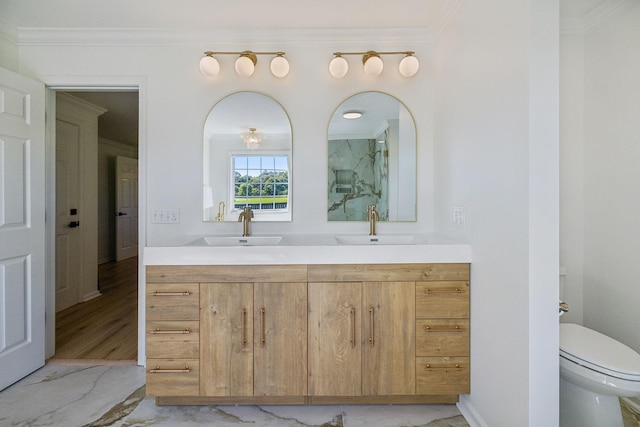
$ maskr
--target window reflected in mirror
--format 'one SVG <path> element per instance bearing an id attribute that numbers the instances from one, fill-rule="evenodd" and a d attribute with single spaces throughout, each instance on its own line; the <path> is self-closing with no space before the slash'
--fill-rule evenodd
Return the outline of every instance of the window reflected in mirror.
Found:
<path id="1" fill-rule="evenodd" d="M 231 154 L 232 176 L 230 180 L 234 188 L 228 192 L 234 196 L 230 202 L 235 210 L 240 211 L 246 206 L 251 207 L 253 211 L 270 212 L 286 211 L 288 207 L 289 193 L 289 155 L 235 154 Z"/>

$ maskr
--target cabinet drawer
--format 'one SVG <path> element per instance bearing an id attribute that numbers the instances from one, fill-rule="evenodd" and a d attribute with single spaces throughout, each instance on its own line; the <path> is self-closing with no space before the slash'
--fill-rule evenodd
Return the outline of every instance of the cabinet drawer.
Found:
<path id="1" fill-rule="evenodd" d="M 195 321 L 147 321 L 146 340 L 146 353 L 149 358 L 168 358 L 199 359 L 199 322 Z"/>
<path id="2" fill-rule="evenodd" d="M 469 281 L 442 281 L 440 282 L 416 282 L 416 318 L 469 318 Z"/>
<path id="3" fill-rule="evenodd" d="M 416 393 L 420 395 L 455 394 L 466 394 L 470 393 L 470 380 L 469 357 L 418 357 L 416 360 Z"/>
<path id="4" fill-rule="evenodd" d="M 420 319 L 416 321 L 416 356 L 469 356 L 469 319 Z"/>
<path id="5" fill-rule="evenodd" d="M 147 320 L 199 320 L 199 285 L 196 283 L 172 284 L 160 284 L 148 283 L 146 289 L 146 298 Z"/>
<path id="6" fill-rule="evenodd" d="M 147 359 L 146 376 L 146 394 L 150 396 L 199 396 L 199 361 L 191 359 L 152 359 Z"/>

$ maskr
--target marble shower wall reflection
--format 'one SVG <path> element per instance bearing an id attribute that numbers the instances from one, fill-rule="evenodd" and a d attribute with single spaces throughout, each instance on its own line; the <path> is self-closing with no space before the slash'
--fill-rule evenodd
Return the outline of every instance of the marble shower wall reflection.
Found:
<path id="1" fill-rule="evenodd" d="M 381 221 L 388 221 L 389 217 L 388 201 L 389 183 L 389 176 L 388 147 L 386 142 L 381 143 L 376 139 L 343 139 L 341 140 L 328 140 L 328 221 L 367 221 L 367 207 L 375 204 Z"/>

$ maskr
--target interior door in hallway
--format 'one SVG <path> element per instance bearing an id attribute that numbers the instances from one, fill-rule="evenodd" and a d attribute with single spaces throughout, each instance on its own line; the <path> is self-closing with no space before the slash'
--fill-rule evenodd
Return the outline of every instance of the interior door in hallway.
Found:
<path id="1" fill-rule="evenodd" d="M 77 125 L 61 120 L 56 120 L 56 127 L 56 268 L 56 313 L 80 302 L 81 262 L 81 243 L 79 205 L 79 154 L 80 130 Z"/>
<path id="2" fill-rule="evenodd" d="M 117 156 L 116 161 L 116 261 L 120 261 L 131 257 L 137 256 L 138 247 L 138 160 L 121 156 Z"/>
<path id="3" fill-rule="evenodd" d="M 45 344 L 45 178 L 44 85 L 0 67 L 0 151 L 0 391 L 8 386 L 44 365 Z"/>

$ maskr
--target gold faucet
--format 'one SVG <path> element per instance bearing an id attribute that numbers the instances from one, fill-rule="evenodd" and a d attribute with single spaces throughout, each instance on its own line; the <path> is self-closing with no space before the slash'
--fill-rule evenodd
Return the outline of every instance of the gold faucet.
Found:
<path id="1" fill-rule="evenodd" d="M 369 205 L 368 208 L 367 212 L 367 216 L 369 223 L 369 235 L 371 236 L 375 236 L 376 234 L 376 223 L 379 219 L 379 215 L 376 209 L 375 205 Z"/>
<path id="2" fill-rule="evenodd" d="M 218 221 L 223 221 L 224 219 L 224 213 L 225 205 L 224 201 L 220 201 L 218 207 L 218 212 L 215 218 L 217 222 Z"/>
<path id="3" fill-rule="evenodd" d="M 245 206 L 240 214 L 238 218 L 238 222 L 243 222 L 243 232 L 242 236 L 247 238 L 250 234 L 249 225 L 251 220 L 254 216 L 254 214 L 250 206 Z"/>

